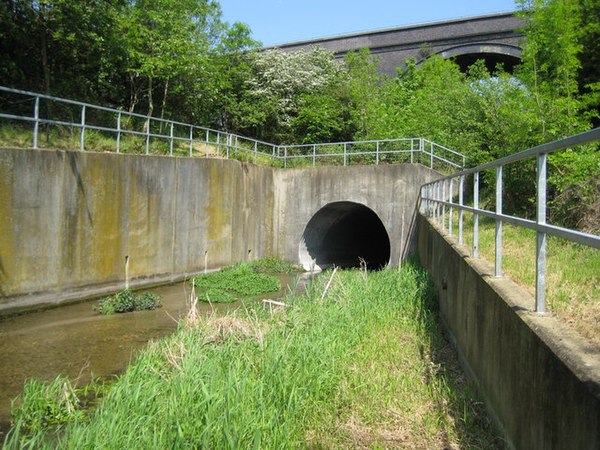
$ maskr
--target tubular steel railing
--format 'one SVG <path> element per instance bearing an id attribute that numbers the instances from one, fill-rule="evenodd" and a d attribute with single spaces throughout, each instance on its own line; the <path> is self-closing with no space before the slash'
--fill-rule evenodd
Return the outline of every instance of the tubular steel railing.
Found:
<path id="1" fill-rule="evenodd" d="M 32 127 L 32 148 L 40 148 L 40 136 L 52 126 L 78 130 L 77 145 L 81 151 L 85 151 L 87 143 L 91 140 L 90 131 L 94 131 L 114 138 L 114 146 L 107 150 L 119 153 L 132 151 L 123 144 L 125 136 L 135 141 L 134 152 L 153 153 L 152 142 L 157 139 L 165 143 L 160 153 L 172 156 L 238 157 L 241 152 L 247 160 L 251 160 L 255 163 L 266 162 L 284 167 L 294 167 L 299 160 L 301 165 L 313 165 L 385 164 L 405 162 L 420 163 L 434 169 L 450 172 L 465 167 L 465 157 L 460 153 L 422 138 L 395 139 L 300 145 L 277 145 L 226 132 L 184 123 L 86 103 L 0 86 L 0 119 L 11 121 L 30 123 Z"/>
<path id="2" fill-rule="evenodd" d="M 464 244 L 463 228 L 464 212 L 473 213 L 473 244 L 472 253 L 474 257 L 479 257 L 479 216 L 495 219 L 495 277 L 502 277 L 503 241 L 503 231 L 502 226 L 504 222 L 536 231 L 535 311 L 539 313 L 545 313 L 546 283 L 546 244 L 548 235 L 561 238 L 600 250 L 600 236 L 552 225 L 547 223 L 547 155 L 577 146 L 593 143 L 600 140 L 600 127 L 580 134 L 545 144 L 469 169 L 461 171 L 422 186 L 420 208 L 421 213 L 432 218 L 452 236 L 454 211 L 458 209 L 458 243 Z M 530 220 L 503 213 L 503 169 L 507 164 L 537 158 L 536 207 L 536 220 Z M 495 169 L 495 206 L 494 211 L 481 208 L 479 203 L 480 173 L 491 169 Z M 465 178 L 473 175 L 473 194 L 472 207 L 464 203 Z"/>

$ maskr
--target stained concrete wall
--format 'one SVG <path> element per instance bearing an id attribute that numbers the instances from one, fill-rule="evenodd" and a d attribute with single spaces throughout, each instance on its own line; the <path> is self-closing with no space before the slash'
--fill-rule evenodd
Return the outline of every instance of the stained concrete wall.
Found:
<path id="1" fill-rule="evenodd" d="M 470 258 L 465 246 L 458 246 L 452 238 L 444 237 L 437 227 L 420 215 L 417 220 L 418 255 L 432 277 L 438 289 L 441 316 L 450 336 L 459 352 L 463 365 L 476 381 L 487 402 L 488 408 L 504 432 L 513 448 L 533 450 L 563 449 L 567 450 L 600 448 L 600 352 L 577 336 L 554 317 L 533 313 L 534 301 L 530 294 L 507 278 L 493 278 L 493 267 L 481 260 Z"/>
<path id="2" fill-rule="evenodd" d="M 125 258 L 129 256 L 129 277 L 132 287 L 176 280 L 195 273 L 252 258 L 275 255 L 297 263 L 303 231 L 312 216 L 328 202 L 353 201 L 371 208 L 382 221 L 392 242 L 391 263 L 397 263 L 407 249 L 419 187 L 437 177 L 437 173 L 418 165 L 363 166 L 298 169 L 276 169 L 228 160 L 38 150 L 4 149 L 0 151 L 0 311 L 99 295 L 124 287 Z"/>
<path id="3" fill-rule="evenodd" d="M 3 149 L 0 153 L 0 309 L 26 308 L 30 306 L 101 294 L 123 288 L 125 275 L 125 257 L 129 256 L 129 274 L 132 286 L 176 280 L 190 274 L 273 252 L 273 170 L 234 161 L 37 150 Z"/>

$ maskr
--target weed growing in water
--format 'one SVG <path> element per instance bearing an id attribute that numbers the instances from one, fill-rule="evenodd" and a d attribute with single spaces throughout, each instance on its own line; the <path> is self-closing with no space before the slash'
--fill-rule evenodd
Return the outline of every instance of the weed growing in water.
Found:
<path id="1" fill-rule="evenodd" d="M 17 424 L 28 434 L 35 434 L 46 430 L 56 425 L 84 420 L 86 415 L 80 408 L 80 401 L 73 386 L 68 378 L 60 376 L 48 383 L 34 379 L 28 380 L 25 385 L 17 407 L 13 401 L 13 408 L 10 423 Z"/>
<path id="2" fill-rule="evenodd" d="M 299 271 L 302 269 L 297 266 L 287 261 L 278 258 L 272 257 L 264 257 L 257 260 L 253 261 L 249 263 L 253 270 L 258 273 L 279 274 L 291 274 Z"/>
<path id="3" fill-rule="evenodd" d="M 151 310 L 161 306 L 159 296 L 152 293 L 144 293 L 140 295 L 136 295 L 130 289 L 125 289 L 112 296 L 106 297 L 100 300 L 98 304 L 94 309 L 105 315 L 116 313 L 121 313 L 139 310 Z"/>
<path id="4" fill-rule="evenodd" d="M 277 291 L 281 288 L 281 283 L 276 277 L 262 273 L 258 273 L 253 263 L 242 263 L 237 265 L 223 268 L 221 271 L 209 274 L 199 275 L 193 278 L 193 283 L 199 293 L 198 297 L 200 301 L 207 301 L 215 303 L 221 303 L 232 302 L 241 297 L 257 295 Z M 269 264 L 259 265 L 259 270 L 261 270 L 270 265 Z"/>

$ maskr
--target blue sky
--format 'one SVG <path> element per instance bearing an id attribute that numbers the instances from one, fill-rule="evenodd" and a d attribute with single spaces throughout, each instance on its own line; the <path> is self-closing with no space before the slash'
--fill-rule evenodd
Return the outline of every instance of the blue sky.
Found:
<path id="1" fill-rule="evenodd" d="M 507 12 L 516 10 L 514 0 L 360 0 L 220 0 L 224 20 L 230 23 L 243 22 L 250 26 L 254 38 L 267 46 L 302 40 L 394 27 L 410 25 L 501 12 Z"/>

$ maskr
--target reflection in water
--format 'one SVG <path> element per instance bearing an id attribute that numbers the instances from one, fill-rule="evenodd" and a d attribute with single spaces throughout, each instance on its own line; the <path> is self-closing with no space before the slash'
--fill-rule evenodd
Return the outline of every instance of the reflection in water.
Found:
<path id="1" fill-rule="evenodd" d="M 0 430 L 6 430 L 10 415 L 11 400 L 21 392 L 26 379 L 33 378 L 50 380 L 61 374 L 78 381 L 79 385 L 88 383 L 92 376 L 104 377 L 116 374 L 125 369 L 135 352 L 145 345 L 150 339 L 163 337 L 173 332 L 177 325 L 176 321 L 187 313 L 190 291 L 189 282 L 155 288 L 150 291 L 161 296 L 162 308 L 150 311 L 141 311 L 103 316 L 93 310 L 96 301 L 80 303 L 0 320 Z M 232 304 L 213 305 L 216 313 L 239 308 L 243 302 L 237 302 Z M 280 277 L 284 288 L 277 294 L 270 294 L 271 299 L 287 293 L 291 277 Z M 203 314 L 210 314 L 213 310 L 210 305 L 202 303 L 198 306 Z"/>

